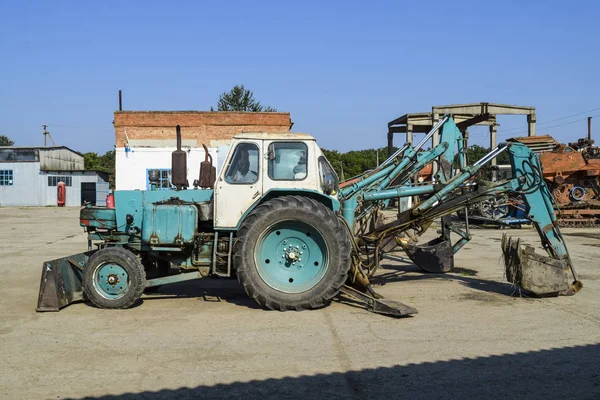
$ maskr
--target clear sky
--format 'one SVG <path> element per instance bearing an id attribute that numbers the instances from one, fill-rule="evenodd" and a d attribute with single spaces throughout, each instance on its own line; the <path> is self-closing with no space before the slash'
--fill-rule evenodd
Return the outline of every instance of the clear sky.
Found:
<path id="1" fill-rule="evenodd" d="M 9 136 L 20 145 L 42 145 L 42 124 L 48 124 L 56 143 L 81 151 L 106 152 L 114 147 L 113 113 L 118 107 L 118 89 L 124 92 L 124 110 L 206 110 L 215 105 L 220 93 L 242 83 L 263 103 L 291 113 L 294 130 L 314 134 L 322 147 L 344 151 L 385 146 L 387 122 L 405 113 L 428 111 L 435 105 L 481 101 L 536 106 L 540 133 L 550 133 L 563 142 L 586 135 L 586 115 L 596 115 L 596 139 L 600 142 L 600 1 L 308 1 L 50 1 L 0 1 L 0 133 Z M 526 135 L 524 117 L 500 118 L 499 137 Z M 471 130 L 473 143 L 485 143 L 485 127 Z M 543 123 L 579 113 L 574 117 Z"/>

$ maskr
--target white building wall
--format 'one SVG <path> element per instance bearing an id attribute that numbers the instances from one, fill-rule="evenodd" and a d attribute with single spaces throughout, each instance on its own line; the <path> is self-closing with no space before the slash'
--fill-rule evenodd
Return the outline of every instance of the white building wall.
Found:
<path id="1" fill-rule="evenodd" d="M 66 206 L 81 206 L 81 182 L 104 182 L 94 171 L 40 171 L 40 162 L 18 162 L 16 163 L 0 163 L 0 169 L 13 171 L 13 185 L 5 186 L 0 186 L 0 206 L 45 206 L 57 205 L 57 186 L 48 186 L 48 176 L 70 176 L 72 181 L 72 185 L 66 188 Z"/>
<path id="2" fill-rule="evenodd" d="M 13 170 L 13 185 L 4 186 L 0 186 L 0 206 L 40 206 L 45 205 L 44 200 L 44 188 L 41 184 L 40 177 L 40 162 L 16 162 L 14 163 L 0 163 L 0 170 Z"/>
<path id="3" fill-rule="evenodd" d="M 116 148 L 116 167 L 115 180 L 116 190 L 147 190 L 147 171 L 150 169 L 171 169 L 171 155 L 175 148 L 166 148 L 132 147 L 129 152 L 125 152 L 125 148 Z M 184 148 L 182 149 L 188 153 L 187 164 L 188 168 L 187 175 L 189 187 L 193 187 L 193 181 L 199 178 L 200 163 L 205 160 L 205 152 L 203 148 Z M 216 148 L 209 148 L 209 152 L 213 158 L 213 164 L 217 169 L 217 174 L 219 173 L 225 160 L 229 146 L 223 146 Z"/>
<path id="4" fill-rule="evenodd" d="M 41 176 L 42 184 L 45 188 L 43 201 L 43 205 L 57 205 L 57 186 L 48 186 L 48 176 L 71 176 L 72 185 L 66 187 L 66 206 L 81 206 L 81 182 L 96 182 L 101 181 L 95 172 L 91 171 L 75 171 L 71 172 L 59 171 L 42 171 Z"/>

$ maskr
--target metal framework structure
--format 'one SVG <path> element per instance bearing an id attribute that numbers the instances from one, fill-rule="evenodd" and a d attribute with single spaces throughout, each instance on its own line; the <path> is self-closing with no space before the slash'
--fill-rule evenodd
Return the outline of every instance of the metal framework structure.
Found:
<path id="1" fill-rule="evenodd" d="M 426 112 L 406 114 L 389 122 L 387 135 L 388 143 L 388 154 L 391 154 L 393 146 L 393 138 L 395 133 L 406 133 L 406 143 L 412 143 L 414 133 L 428 133 L 445 114 L 452 114 L 457 126 L 468 139 L 468 126 L 479 125 L 488 126 L 490 133 L 490 148 L 495 148 L 497 144 L 497 128 L 496 115 L 526 115 L 528 124 L 528 136 L 536 136 L 536 115 L 534 107 L 480 102 L 482 103 L 458 104 L 443 106 L 433 106 L 431 112 Z M 439 135 L 437 132 L 432 139 L 432 146 L 439 144 Z M 496 165 L 495 158 L 491 165 Z"/>

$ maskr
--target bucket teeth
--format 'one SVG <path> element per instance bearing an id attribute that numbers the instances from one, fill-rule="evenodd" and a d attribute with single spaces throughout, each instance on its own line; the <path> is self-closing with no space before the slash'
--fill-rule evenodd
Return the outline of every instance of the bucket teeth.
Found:
<path id="1" fill-rule="evenodd" d="M 580 287 L 581 283 L 569 285 L 569 264 L 568 259 L 557 259 L 550 257 L 541 255 L 536 253 L 534 248 L 530 246 L 521 244 L 519 239 L 514 239 L 504 233 L 502 240 L 502 248 L 505 266 L 507 280 L 526 291 L 538 296 L 566 295 L 573 294 L 577 291 L 576 286 Z"/>

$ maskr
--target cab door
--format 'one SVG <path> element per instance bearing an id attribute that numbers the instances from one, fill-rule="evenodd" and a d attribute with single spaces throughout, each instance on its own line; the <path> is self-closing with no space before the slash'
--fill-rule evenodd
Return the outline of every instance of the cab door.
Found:
<path id="1" fill-rule="evenodd" d="M 314 141 L 300 140 L 275 140 L 263 142 L 267 156 L 262 170 L 263 186 L 263 190 L 265 193 L 272 189 L 295 190 L 319 190 L 318 177 L 318 168 L 315 159 Z"/>
<path id="2" fill-rule="evenodd" d="M 235 228 L 243 214 L 261 197 L 262 193 L 263 178 L 261 172 L 264 161 L 262 154 L 262 142 L 258 140 L 245 140 L 235 142 L 220 174 L 215 185 L 215 201 L 214 224 L 215 228 Z"/>

